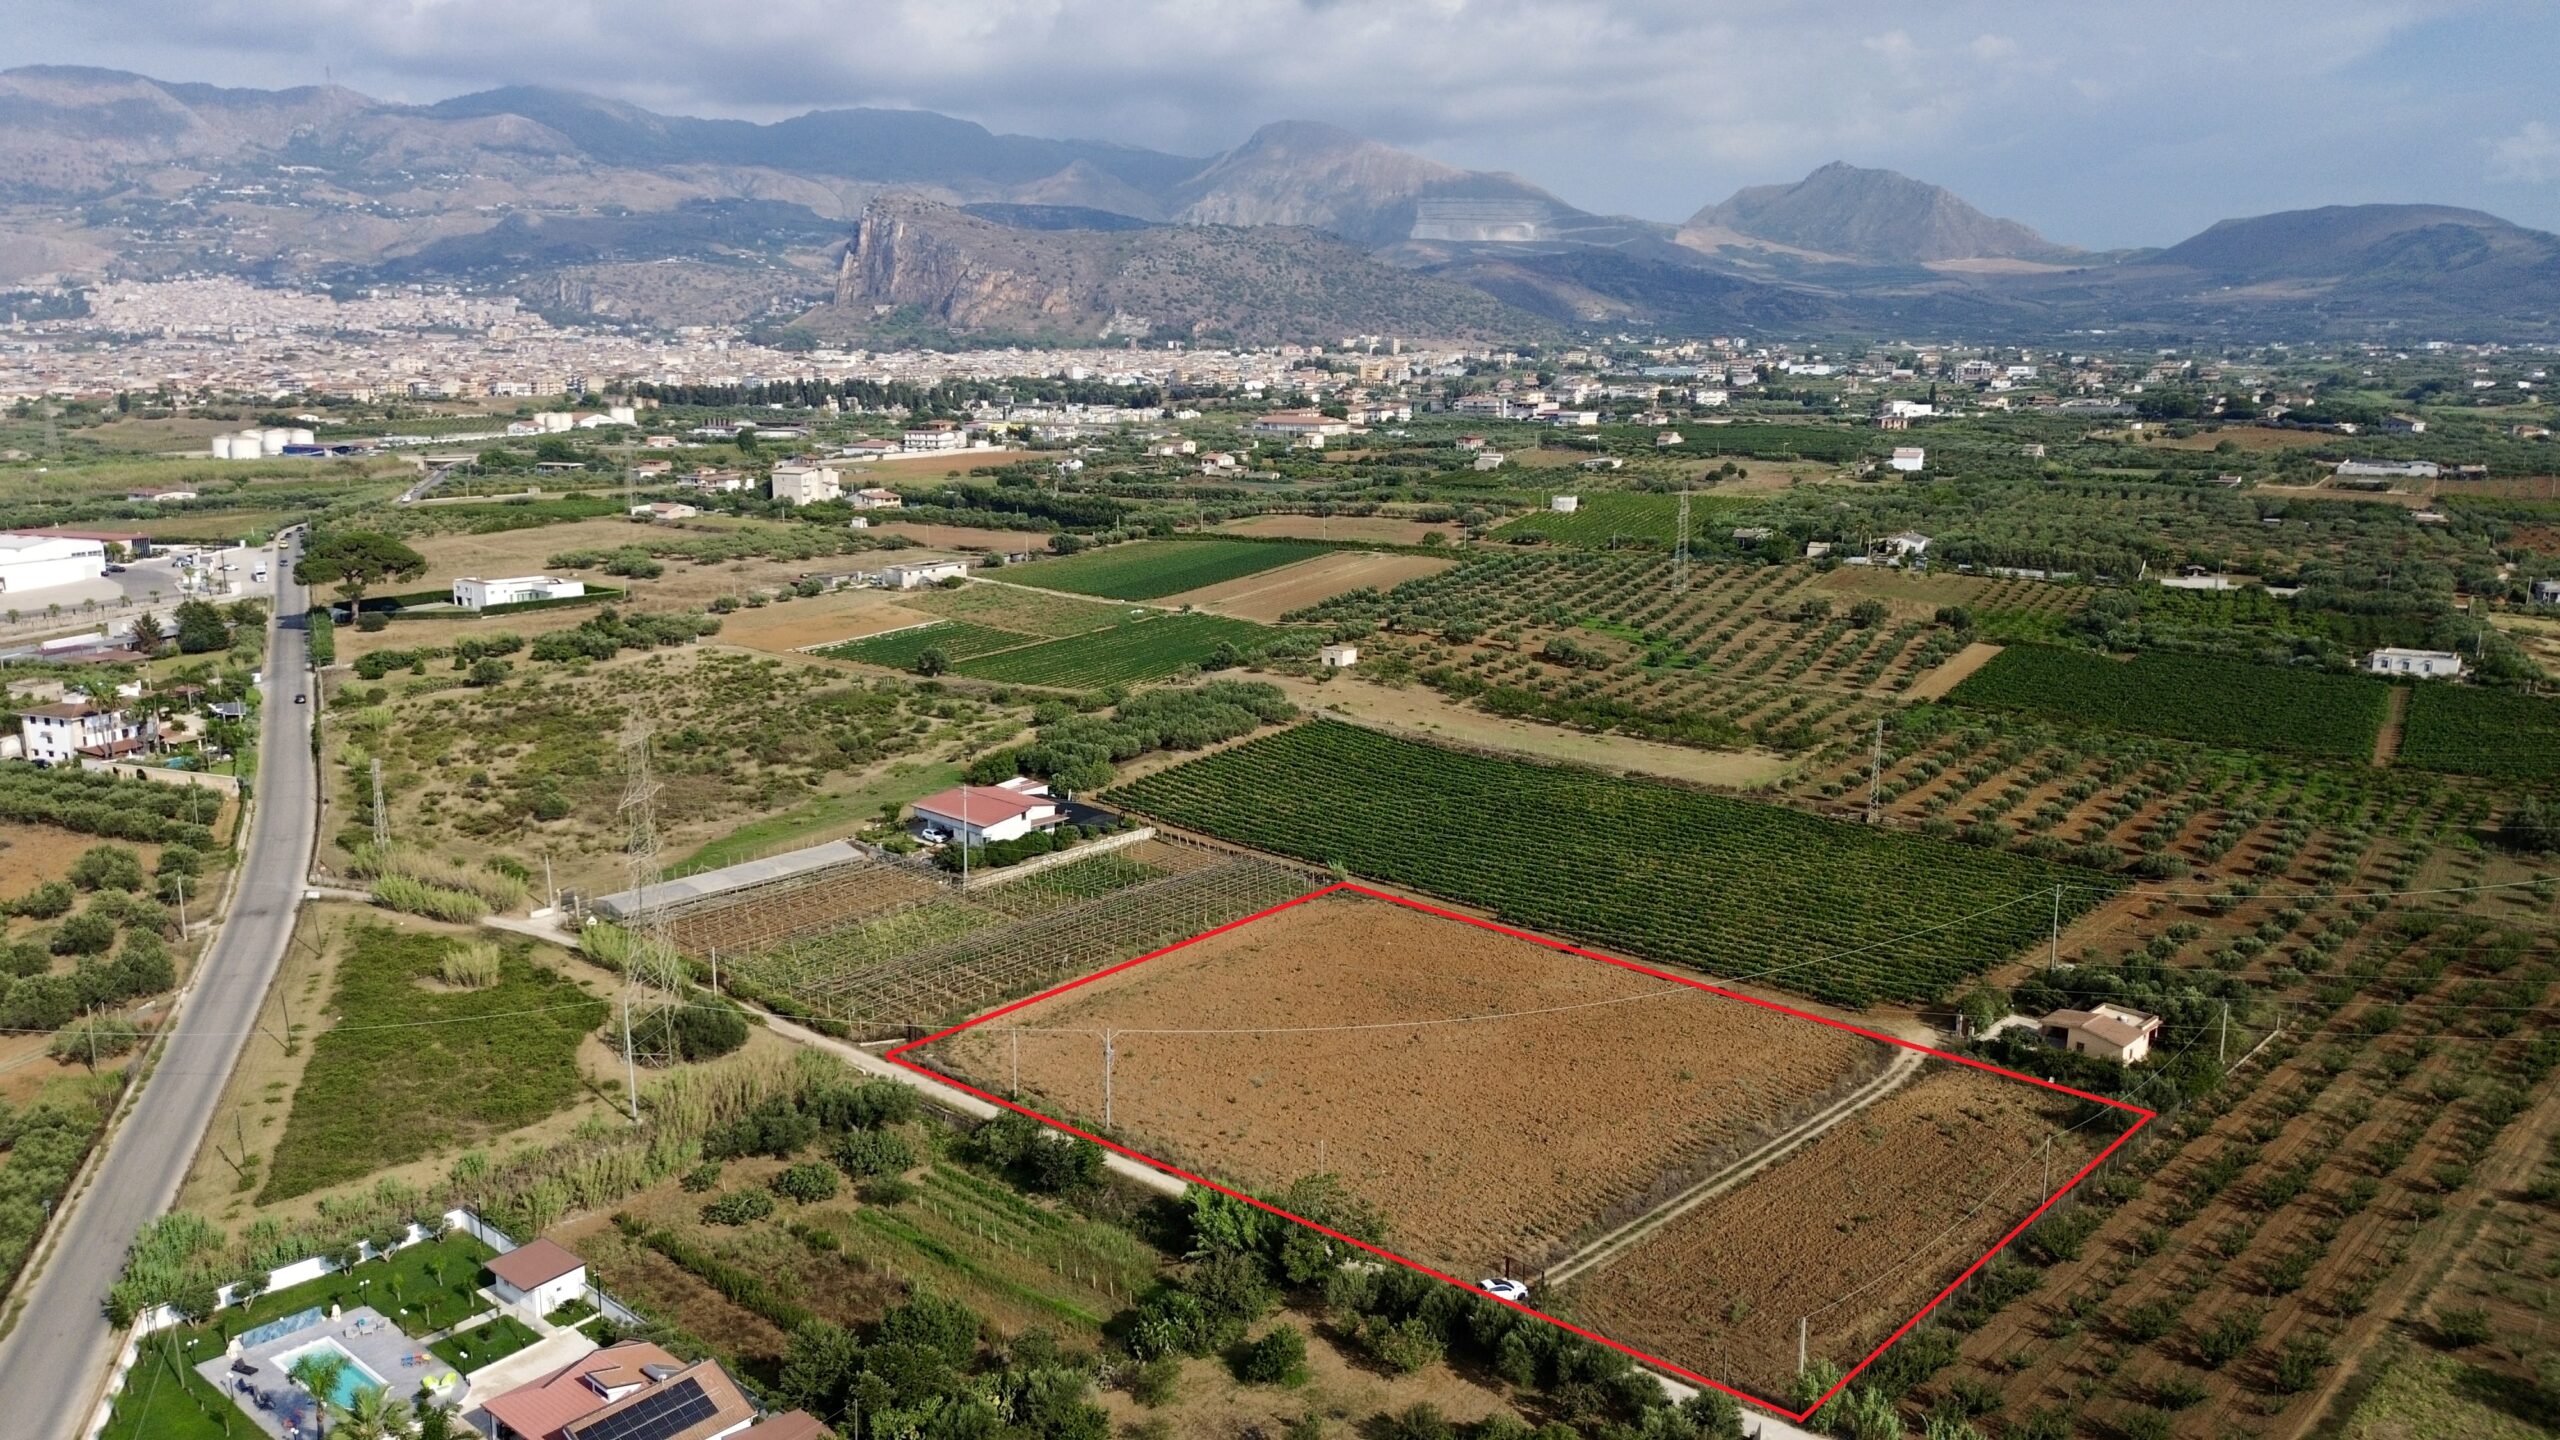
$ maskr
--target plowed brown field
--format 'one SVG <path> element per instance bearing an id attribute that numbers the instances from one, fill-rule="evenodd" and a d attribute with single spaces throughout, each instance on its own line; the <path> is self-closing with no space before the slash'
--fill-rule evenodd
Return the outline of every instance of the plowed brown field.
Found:
<path id="1" fill-rule="evenodd" d="M 1781 1396 L 1794 1373 L 1799 1318 L 1811 1314 L 1810 1353 L 1852 1366 L 2034 1208 L 2042 1195 L 2044 1137 L 2068 1124 L 2063 1098 L 2028 1084 L 1945 1062 L 1933 1062 L 1922 1076 L 1731 1192 L 1678 1216 L 1606 1266 L 1571 1283 L 1549 1307 L 1626 1344 L 1764 1395 Z M 2058 1186 L 2095 1154 L 2091 1128 L 2055 1142 L 2052 1175 Z"/>
<path id="2" fill-rule="evenodd" d="M 1264 1192 L 1328 1171 L 1389 1217 L 1388 1245 L 1413 1260 L 1474 1275 L 1509 1263 L 1525 1272 L 1599 1227 L 1632 1218 L 1882 1067 L 1887 1047 L 1849 1033 L 1385 901 L 1339 895 L 1301 905 L 1132 968 L 939 1043 L 918 1056 L 1001 1092 L 1012 1086 L 1016 1039 L 1024 1104 L 1091 1124 L 1102 1115 L 1102 1032 L 1114 1031 L 1112 1128 L 1126 1143 L 1168 1161 Z"/>

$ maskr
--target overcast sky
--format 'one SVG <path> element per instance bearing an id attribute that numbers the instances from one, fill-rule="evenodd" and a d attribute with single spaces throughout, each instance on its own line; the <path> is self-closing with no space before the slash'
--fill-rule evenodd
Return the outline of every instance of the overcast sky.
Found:
<path id="1" fill-rule="evenodd" d="M 1200 155 L 1228 147 L 1274 118 L 1321 118 L 1460 166 L 1511 170 L 1585 208 L 1674 220 L 1742 185 L 1790 180 L 1831 159 L 1904 170 L 2063 241 L 2096 247 L 2170 243 L 2222 217 L 2326 203 L 2421 200 L 2475 206 L 2560 231 L 2560 4 L 2542 0 L 1947 0 L 1925 6 L 1854 0 L 751 0 L 9 0 L 0 62 L 99 64 L 168 79 L 273 87 L 332 79 L 381 98 L 424 102 L 501 84 L 542 83 L 599 92 L 670 112 L 769 119 L 815 107 L 925 107 L 1019 133 L 1111 140 Z"/>

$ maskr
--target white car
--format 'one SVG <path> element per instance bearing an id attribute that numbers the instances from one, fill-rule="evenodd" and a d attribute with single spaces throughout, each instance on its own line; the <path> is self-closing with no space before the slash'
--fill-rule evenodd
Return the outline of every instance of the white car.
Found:
<path id="1" fill-rule="evenodd" d="M 1529 1297 L 1529 1287 L 1520 1281 L 1503 1277 L 1490 1277 L 1478 1280 L 1477 1288 L 1499 1299 L 1516 1303 L 1525 1303 Z"/>
<path id="2" fill-rule="evenodd" d="M 949 833 L 938 827 L 927 826 L 921 829 L 918 837 L 926 843 L 938 845 L 947 843 L 951 838 Z"/>

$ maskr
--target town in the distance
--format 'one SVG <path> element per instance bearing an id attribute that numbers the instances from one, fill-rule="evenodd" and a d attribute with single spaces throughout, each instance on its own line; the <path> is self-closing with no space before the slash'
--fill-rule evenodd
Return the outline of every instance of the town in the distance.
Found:
<path id="1" fill-rule="evenodd" d="M 334 85 L 248 90 L 45 63 L 0 71 L 0 1415 L 27 1440 L 2494 1440 L 2560 1434 L 2560 403 L 2560 236 L 2451 204 L 2271 205 L 2139 248 L 2070 246 L 1893 170 L 1836 163 L 1649 221 L 1309 121 L 1261 125 L 1228 150 L 1008 135 L 920 108 L 658 107 L 522 85 L 411 103 Z M 2560 186 L 2560 145 L 2529 121 L 2452 200 Z M 1370 115 L 1342 85 L 1301 77 L 1311 108 Z M 2050 178 L 2046 218 L 2096 198 Z"/>

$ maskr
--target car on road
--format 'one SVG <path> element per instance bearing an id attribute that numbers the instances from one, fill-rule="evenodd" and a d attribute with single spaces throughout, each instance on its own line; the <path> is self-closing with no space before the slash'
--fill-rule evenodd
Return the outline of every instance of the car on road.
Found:
<path id="1" fill-rule="evenodd" d="M 1530 1291 L 1528 1286 L 1522 1282 L 1504 1277 L 1488 1277 L 1477 1281 L 1477 1288 L 1499 1299 L 1518 1303 L 1525 1302 L 1529 1297 Z"/>
<path id="2" fill-rule="evenodd" d="M 918 837 L 926 843 L 938 845 L 947 843 L 951 838 L 948 832 L 938 827 L 927 826 L 921 829 Z"/>
<path id="3" fill-rule="evenodd" d="M 297 705 L 307 704 L 307 693 L 297 693 L 294 698 Z"/>

